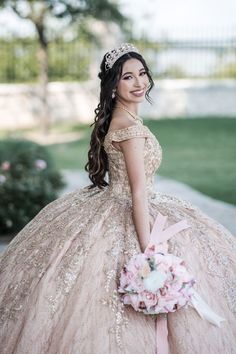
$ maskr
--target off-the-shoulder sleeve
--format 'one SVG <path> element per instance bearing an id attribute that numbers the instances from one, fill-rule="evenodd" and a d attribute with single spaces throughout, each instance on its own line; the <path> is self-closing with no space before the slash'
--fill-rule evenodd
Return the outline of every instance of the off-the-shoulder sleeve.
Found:
<path id="1" fill-rule="evenodd" d="M 118 142 L 134 138 L 141 137 L 148 137 L 149 135 L 149 131 L 147 127 L 140 125 L 134 125 L 129 127 L 114 131 L 112 134 L 111 140 L 114 141 Z"/>

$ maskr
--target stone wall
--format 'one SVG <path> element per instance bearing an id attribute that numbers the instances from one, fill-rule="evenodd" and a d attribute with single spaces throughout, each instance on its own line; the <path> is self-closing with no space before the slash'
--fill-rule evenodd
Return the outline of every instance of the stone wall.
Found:
<path id="1" fill-rule="evenodd" d="M 194 117 L 214 117 L 218 116 L 236 117 L 236 80 L 193 80 L 184 79 L 180 80 L 163 80 L 155 83 L 155 87 L 151 93 L 154 101 L 153 106 L 145 102 L 142 108 L 146 115 L 152 118 L 157 118 Z"/>
<path id="2" fill-rule="evenodd" d="M 153 119 L 183 117 L 192 117 L 219 116 L 236 117 L 236 80 L 160 80 L 155 83 L 155 87 L 151 93 L 154 103 L 152 106 L 146 102 L 141 105 L 140 116 L 147 116 Z M 48 89 L 48 97 L 49 105 L 52 121 L 71 121 L 90 122 L 94 116 L 94 110 L 98 102 L 99 90 L 99 81 L 82 83 L 50 83 Z M 12 129 L 32 126 L 38 124 L 38 116 L 40 104 L 37 92 L 37 85 L 27 84 L 0 84 L 0 128 L 7 128 Z"/>
<path id="3" fill-rule="evenodd" d="M 98 90 L 95 82 L 77 83 L 65 83 L 57 82 L 48 84 L 48 96 L 49 108 L 52 121 L 73 121 L 88 122 L 92 120 L 94 115 L 94 110 L 97 104 L 97 94 Z M 40 103 L 37 85 L 27 84 L 0 84 L 0 128 L 16 129 L 22 127 L 30 127 L 38 124 L 38 118 L 40 110 Z"/>

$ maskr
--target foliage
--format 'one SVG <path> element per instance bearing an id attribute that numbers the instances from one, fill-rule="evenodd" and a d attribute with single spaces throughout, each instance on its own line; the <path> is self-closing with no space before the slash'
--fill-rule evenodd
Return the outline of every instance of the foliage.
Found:
<path id="1" fill-rule="evenodd" d="M 50 113 L 47 96 L 47 90 L 49 70 L 48 45 L 50 41 L 49 31 L 49 27 L 50 20 L 56 19 L 60 20 L 62 27 L 66 28 L 68 25 L 80 20 L 83 23 L 84 18 L 92 18 L 107 22 L 116 22 L 121 25 L 127 20 L 120 12 L 117 3 L 110 0 L 77 0 L 79 1 L 70 0 L 0 0 L 0 6 L 6 8 L 13 10 L 21 19 L 31 21 L 35 29 L 38 41 L 37 55 L 37 59 L 39 70 L 38 80 L 40 88 L 40 96 L 41 108 L 38 114 L 42 132 L 47 133 L 49 132 L 51 121 Z M 92 27 L 90 32 L 94 32 Z"/>
<path id="2" fill-rule="evenodd" d="M 185 78 L 189 76 L 189 74 L 179 65 L 175 65 L 171 64 L 165 68 L 165 70 L 160 73 L 156 75 L 158 79 L 165 78 L 169 79 L 171 78 L 176 79 Z"/>
<path id="3" fill-rule="evenodd" d="M 51 28 L 49 19 L 56 19 L 61 20 L 61 28 L 65 29 L 70 24 L 79 21 L 83 24 L 84 18 L 94 18 L 106 22 L 116 22 L 121 25 L 127 21 L 126 17 L 122 15 L 116 2 L 109 0 L 79 0 L 77 1 L 71 0 L 0 0 L 0 7 L 11 9 L 22 19 L 31 21 L 34 25 L 39 41 L 45 45 L 50 41 L 50 33 L 49 29 Z M 58 27 L 57 31 L 61 32 Z M 90 32 L 92 32 L 92 28 L 90 28 Z"/>
<path id="4" fill-rule="evenodd" d="M 17 232 L 26 224 L 46 205 L 57 197 L 57 191 L 64 185 L 60 173 L 54 168 L 52 160 L 47 150 L 43 147 L 30 141 L 7 139 L 0 142 L 0 198 L 1 202 L 0 207 L 0 234 L 5 234 Z"/>
<path id="5" fill-rule="evenodd" d="M 222 63 L 219 67 L 214 73 L 212 76 L 212 77 L 217 78 L 225 78 L 236 79 L 236 61 L 232 61 L 225 64 Z"/>
<path id="6" fill-rule="evenodd" d="M 80 81 L 88 79 L 92 57 L 91 52 L 92 49 L 90 44 L 82 40 L 74 42 L 75 41 L 68 42 L 57 40 L 49 44 L 49 81 L 63 81 L 67 80 L 72 81 Z M 38 75 L 38 65 L 35 60 L 36 50 L 37 48 L 35 40 L 31 39 L 25 39 L 20 42 L 14 39 L 10 41 L 5 41 L 0 39 L 0 45 L 2 49 L 0 52 L 0 82 L 36 82 Z"/>
<path id="7" fill-rule="evenodd" d="M 90 43 L 85 43 L 87 42 L 80 40 L 82 41 L 74 41 L 70 42 L 60 41 L 50 43 L 49 50 L 49 80 L 54 81 L 60 80 L 79 81 L 87 80 L 90 74 L 89 72 L 92 59 L 91 53 L 92 49 Z"/>
<path id="8" fill-rule="evenodd" d="M 0 82 L 31 82 L 37 80 L 38 72 L 37 63 L 35 62 L 36 42 L 31 39 L 25 39 L 20 42 L 16 39 L 5 41 L 7 40 L 0 39 L 0 44 L 1 48 L 0 55 Z"/>

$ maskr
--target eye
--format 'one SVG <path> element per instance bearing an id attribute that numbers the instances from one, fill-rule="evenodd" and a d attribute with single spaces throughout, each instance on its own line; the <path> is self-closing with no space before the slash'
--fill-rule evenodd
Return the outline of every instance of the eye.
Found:
<path id="1" fill-rule="evenodd" d="M 144 71 L 139 74 L 142 76 L 143 76 L 147 74 L 147 73 L 148 72 Z"/>
<path id="2" fill-rule="evenodd" d="M 132 77 L 130 74 L 129 76 L 127 76 L 122 79 L 127 80 L 130 78 L 132 78 Z"/>

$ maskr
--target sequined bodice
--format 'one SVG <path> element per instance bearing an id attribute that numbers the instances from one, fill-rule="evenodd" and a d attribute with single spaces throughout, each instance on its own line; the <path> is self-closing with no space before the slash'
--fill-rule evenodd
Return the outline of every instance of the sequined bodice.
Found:
<path id="1" fill-rule="evenodd" d="M 123 153 L 116 148 L 111 142 L 118 142 L 129 139 L 137 137 L 145 137 L 144 153 L 145 169 L 147 185 L 147 189 L 148 193 L 152 193 L 154 189 L 154 177 L 156 171 L 160 165 L 162 157 L 162 150 L 160 145 L 155 137 L 147 127 L 141 124 L 137 124 L 126 128 L 109 132 L 108 133 L 105 138 L 104 145 L 105 151 L 107 152 L 109 165 L 109 183 L 111 191 L 116 195 L 123 198 L 130 198 L 131 196 L 130 188 Z"/>

